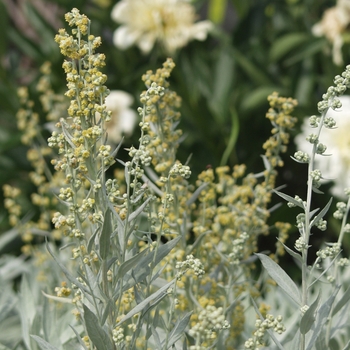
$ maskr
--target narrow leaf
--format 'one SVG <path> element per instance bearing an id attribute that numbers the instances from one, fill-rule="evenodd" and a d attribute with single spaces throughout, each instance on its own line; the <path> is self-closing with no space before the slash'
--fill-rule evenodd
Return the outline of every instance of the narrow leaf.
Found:
<path id="1" fill-rule="evenodd" d="M 130 214 L 128 218 L 128 222 L 130 222 L 136 218 L 144 209 L 149 202 L 152 198 L 153 197 L 149 197 L 143 204 L 138 207 L 135 211 Z"/>
<path id="2" fill-rule="evenodd" d="M 285 35 L 282 36 L 275 41 L 271 47 L 269 54 L 271 61 L 276 61 L 278 60 L 289 52 L 298 48 L 301 44 L 305 43 L 309 38 L 310 40 L 310 36 L 303 32 L 299 33 L 289 33 Z"/>
<path id="3" fill-rule="evenodd" d="M 304 161 L 302 161 L 297 159 L 292 156 L 290 156 L 291 159 L 298 163 L 303 164 L 308 164 Z"/>
<path id="4" fill-rule="evenodd" d="M 42 293 L 45 297 L 49 299 L 54 300 L 61 303 L 67 303 L 71 304 L 73 303 L 73 299 L 69 298 L 59 297 L 47 294 L 46 293 L 42 291 Z"/>
<path id="5" fill-rule="evenodd" d="M 142 178 L 143 182 L 154 192 L 160 197 L 164 196 L 163 195 L 163 193 L 144 173 L 142 176 Z M 154 180 L 157 181 L 157 180 L 158 179 Z"/>
<path id="6" fill-rule="evenodd" d="M 76 329 L 71 325 L 70 326 L 70 327 L 73 331 L 74 332 L 79 343 L 82 347 L 82 349 L 87 350 L 88 350 L 80 335 Z"/>
<path id="7" fill-rule="evenodd" d="M 126 261 L 119 266 L 116 278 L 118 281 L 118 279 L 123 277 L 129 270 L 136 266 L 144 256 L 148 253 L 149 253 L 149 249 L 145 249 L 136 255 Z"/>
<path id="8" fill-rule="evenodd" d="M 317 194 L 324 194 L 324 192 L 313 186 L 312 189 L 313 192 Z"/>
<path id="9" fill-rule="evenodd" d="M 46 243 L 46 247 L 48 251 L 53 258 L 59 266 L 69 281 L 78 286 L 84 294 L 88 299 L 90 301 L 91 301 L 91 297 L 90 299 L 89 295 L 90 294 L 86 287 L 82 284 L 73 276 L 71 274 L 68 270 L 58 259 L 54 254 L 50 247 L 50 246 L 47 241 Z"/>
<path id="10" fill-rule="evenodd" d="M 117 257 L 113 257 L 107 261 L 107 272 L 111 267 L 118 259 Z"/>
<path id="11" fill-rule="evenodd" d="M 36 341 L 39 346 L 41 350 L 60 350 L 57 347 L 53 346 L 40 337 L 35 335 L 31 335 L 32 338 Z"/>
<path id="12" fill-rule="evenodd" d="M 350 339 L 345 346 L 342 350 L 350 350 Z"/>
<path id="13" fill-rule="evenodd" d="M 111 210 L 108 206 L 107 208 L 104 215 L 104 220 L 102 228 L 100 238 L 100 242 L 99 240 L 100 245 L 99 249 L 101 258 L 104 260 L 107 258 L 109 252 L 110 242 L 110 237 L 113 231 L 111 219 L 112 220 Z"/>
<path id="14" fill-rule="evenodd" d="M 293 350 L 295 349 L 299 349 L 300 347 L 300 339 L 301 333 L 300 335 L 300 330 L 298 329 L 295 333 L 295 334 L 291 342 L 290 341 L 289 349 Z"/>
<path id="15" fill-rule="evenodd" d="M 332 316 L 333 316 L 340 311 L 343 307 L 343 306 L 347 304 L 350 298 L 350 286 L 349 286 L 341 298 L 337 303 L 334 308 L 332 312 Z"/>
<path id="16" fill-rule="evenodd" d="M 112 300 L 110 299 L 109 299 L 106 306 L 104 311 L 102 315 L 101 321 L 101 325 L 103 326 L 110 313 L 113 309 L 114 308 L 114 304 Z"/>
<path id="17" fill-rule="evenodd" d="M 300 323 L 300 333 L 306 335 L 304 334 L 308 333 L 311 328 L 315 322 L 315 312 L 318 306 L 321 294 L 321 291 L 316 299 L 302 317 Z"/>
<path id="18" fill-rule="evenodd" d="M 300 254 L 294 251 L 284 244 L 285 243 L 280 242 L 283 246 L 287 253 L 297 260 L 298 262 L 302 262 L 302 258 Z"/>
<path id="19" fill-rule="evenodd" d="M 193 311 L 189 312 L 181 319 L 177 322 L 172 330 L 169 335 L 169 339 L 167 349 L 171 348 L 181 337 L 183 335 L 186 328 L 190 320 L 191 314 L 192 316 L 192 312 Z"/>
<path id="20" fill-rule="evenodd" d="M 145 299 L 130 311 L 116 326 L 118 326 L 135 315 L 136 314 L 142 311 L 152 302 L 153 306 L 154 305 L 164 298 L 166 295 L 167 297 L 167 291 L 172 284 L 173 286 L 175 279 L 174 279 L 168 283 L 157 291 Z"/>
<path id="21" fill-rule="evenodd" d="M 29 282 L 29 277 L 25 274 L 21 282 L 19 304 L 19 308 L 21 321 L 21 325 L 22 337 L 26 347 L 29 349 L 31 348 L 30 343 L 30 333 L 31 333 L 30 329 L 34 321 L 35 315 L 36 313 L 33 294 L 30 287 Z"/>
<path id="22" fill-rule="evenodd" d="M 151 330 L 154 341 L 156 343 L 157 349 L 162 349 L 162 346 L 159 335 L 155 328 L 153 324 L 152 324 L 150 328 Z"/>
<path id="23" fill-rule="evenodd" d="M 319 213 L 312 221 L 311 224 L 311 226 L 318 222 L 319 220 L 323 218 L 328 211 L 331 205 L 333 198 L 330 198 L 330 199 L 327 204 Z"/>
<path id="24" fill-rule="evenodd" d="M 18 237 L 19 233 L 18 229 L 12 229 L 8 231 L 1 233 L 0 240 L 0 250 L 4 250 L 2 249 L 11 242 Z"/>
<path id="25" fill-rule="evenodd" d="M 338 286 L 333 293 L 326 301 L 325 303 L 321 305 L 318 312 L 317 313 L 317 318 L 313 332 L 312 336 L 308 344 L 306 349 L 308 350 L 312 350 L 319 336 L 322 331 L 324 326 L 328 320 L 329 315 L 336 296 L 339 291 L 340 287 L 341 286 Z"/>
<path id="26" fill-rule="evenodd" d="M 150 253 L 145 255 L 131 271 L 131 272 L 127 274 L 121 282 L 123 285 L 123 291 L 124 291 L 132 287 L 136 284 L 142 281 L 149 275 L 151 271 L 150 264 L 153 262 L 154 254 Z M 173 249 L 181 238 L 180 235 L 174 239 L 159 247 L 157 254 L 155 258 L 154 265 L 155 266 Z M 120 284 L 117 284 L 115 288 L 115 292 L 113 296 L 113 300 L 114 299 L 118 298 L 120 289 Z"/>
<path id="27" fill-rule="evenodd" d="M 253 81 L 259 85 L 265 86 L 270 84 L 272 82 L 271 81 L 270 77 L 263 72 L 260 67 L 256 66 L 252 61 L 247 58 L 248 57 L 234 47 L 233 52 L 233 56 L 238 65 L 242 68 L 242 69 Z M 275 90 L 270 90 L 273 91 Z"/>
<path id="28" fill-rule="evenodd" d="M 284 199 L 288 202 L 290 202 L 299 207 L 303 209 L 304 209 L 304 206 L 299 201 L 295 200 L 296 199 L 288 195 L 278 191 L 274 190 L 275 193 L 279 196 Z"/>
<path id="29" fill-rule="evenodd" d="M 189 206 L 195 202 L 204 188 L 208 186 L 208 183 L 204 183 L 199 186 L 188 200 L 187 199 L 186 206 Z"/>
<path id="30" fill-rule="evenodd" d="M 89 286 L 90 290 L 92 290 L 95 297 L 99 298 L 101 300 L 105 300 L 106 298 L 104 294 L 103 296 L 98 280 L 97 276 L 96 276 L 88 265 L 86 265 L 85 268 L 86 274 L 84 277 L 84 278 Z"/>
<path id="31" fill-rule="evenodd" d="M 311 281 L 313 282 L 309 284 L 308 289 L 309 289 L 309 291 L 313 284 L 314 284 L 319 280 L 320 280 L 322 276 L 326 275 L 328 271 L 333 265 L 338 258 L 341 252 L 338 252 L 338 253 L 333 259 L 322 272 L 321 274 L 316 277 L 314 281 Z M 315 267 L 315 264 L 312 268 L 313 271 Z"/>
<path id="32" fill-rule="evenodd" d="M 229 157 L 234 149 L 235 146 L 238 138 L 239 133 L 240 125 L 239 119 L 237 111 L 234 107 L 231 107 L 230 110 L 232 121 L 230 136 L 225 150 L 223 153 L 220 163 L 220 167 L 226 165 L 229 158 Z"/>
<path id="33" fill-rule="evenodd" d="M 112 344 L 107 334 L 100 325 L 96 316 L 85 304 L 83 304 L 84 314 L 84 319 L 87 331 L 89 337 L 93 343 L 97 350 L 112 350 L 113 348 Z"/>
<path id="34" fill-rule="evenodd" d="M 269 274 L 284 291 L 299 305 L 301 305 L 301 298 L 299 289 L 293 281 L 281 267 L 270 258 L 266 255 L 257 253 L 256 254 Z"/>
<path id="35" fill-rule="evenodd" d="M 87 250 L 90 254 L 92 249 L 92 248 L 95 242 L 95 240 L 96 236 L 99 231 L 99 228 L 96 228 L 96 229 L 89 239 L 88 242 L 87 246 Z M 73 244 L 75 244 L 74 242 Z"/>
<path id="36" fill-rule="evenodd" d="M 10 313 L 13 309 L 16 306 L 17 302 L 16 298 L 12 298 L 8 297 L 0 307 L 0 323 L 8 317 Z M 4 291 L 0 289 L 1 293 L 4 293 Z"/>

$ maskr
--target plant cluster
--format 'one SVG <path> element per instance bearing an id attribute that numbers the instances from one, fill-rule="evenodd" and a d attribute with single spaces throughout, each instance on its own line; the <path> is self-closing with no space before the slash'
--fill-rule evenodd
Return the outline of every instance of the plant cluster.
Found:
<path id="1" fill-rule="evenodd" d="M 191 182 L 190 158 L 184 163 L 178 159 L 177 151 L 183 138 L 179 128 L 181 99 L 170 87 L 169 78 L 176 64 L 168 58 L 158 70 L 146 72 L 142 77 L 145 87 L 140 96 L 139 118 L 140 135 L 137 146 L 127 147 L 129 161 L 119 159 L 122 142 L 114 150 L 108 142 L 108 124 L 112 117 L 104 102 L 110 92 L 106 85 L 107 77 L 102 70 L 105 65 L 105 55 L 97 52 L 102 39 L 91 34 L 91 21 L 75 8 L 64 16 L 72 31 L 60 29 L 55 39 L 65 60 L 63 67 L 68 82 L 64 99 L 51 90 L 49 65 L 43 65 L 43 77 L 38 86 L 51 135 L 46 142 L 42 135 L 45 131 L 25 88 L 18 90 L 23 107 L 17 114 L 18 126 L 23 132 L 22 141 L 29 146 L 28 158 L 33 167 L 31 179 L 37 190 L 31 198 L 39 213 L 33 217 L 23 216 L 20 191 L 8 185 L 3 188 L 12 225 L 19 230 L 26 243 L 18 260 L 3 259 L 1 263 L 3 287 L 0 302 L 0 326 L 8 316 L 14 320 L 6 329 L 20 329 L 20 339 L 10 333 L 0 339 L 4 349 L 92 349 L 102 350 L 125 349 L 253 349 L 262 348 L 321 349 L 324 344 L 335 349 L 348 349 L 350 342 L 348 338 L 348 259 L 340 256 L 343 236 L 350 231 L 347 222 L 350 201 L 338 203 L 334 217 L 342 222 L 338 241 L 327 245 L 318 251 L 314 262 L 309 266 L 310 235 L 315 228 L 322 231 L 327 228 L 326 215 L 332 201 L 322 209 L 312 209 L 313 192 L 320 193 L 322 173 L 314 167 L 314 158 L 324 156 L 326 147 L 322 142 L 322 127 L 334 128 L 335 122 L 327 113 L 329 108 L 338 109 L 340 105 L 338 98 L 350 84 L 349 67 L 335 79 L 335 86 L 329 88 L 318 106 L 321 116 L 309 118 L 316 131 L 307 138 L 312 151 L 298 150 L 293 157 L 297 162 L 309 164 L 306 200 L 298 196 L 293 197 L 275 190 L 277 170 L 284 165 L 282 154 L 287 152 L 290 134 L 298 120 L 291 115 L 298 102 L 274 93 L 268 97 L 269 107 L 265 117 L 272 123 L 271 137 L 263 144 L 262 162 L 265 168 L 259 174 L 249 173 L 245 165 L 209 167 Z M 287 201 L 289 207 L 298 207 L 303 211 L 297 215 L 296 224 L 300 234 L 292 249 L 286 246 L 291 224 L 282 222 L 269 223 L 271 199 L 274 192 Z M 285 251 L 295 259 L 302 271 L 300 288 L 277 263 Z M 258 240 L 273 230 L 279 234 L 274 253 L 258 253 Z M 17 295 L 10 286 L 13 276 L 9 273 L 14 265 L 23 276 Z M 257 268 L 259 260 L 272 279 Z M 318 292 L 322 282 L 324 293 Z"/>

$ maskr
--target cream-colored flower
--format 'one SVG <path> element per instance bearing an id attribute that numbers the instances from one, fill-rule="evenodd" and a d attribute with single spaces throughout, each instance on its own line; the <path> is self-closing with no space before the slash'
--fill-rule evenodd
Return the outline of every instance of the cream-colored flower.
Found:
<path id="1" fill-rule="evenodd" d="M 114 32 L 113 42 L 119 49 L 125 49 L 135 44 L 140 48 L 143 53 L 149 53 L 157 41 L 160 43 L 168 53 L 172 53 L 178 49 L 184 46 L 191 40 L 196 39 L 202 41 L 206 39 L 207 35 L 213 24 L 208 20 L 195 23 L 196 16 L 194 7 L 189 3 L 183 0 L 122 0 L 114 6 L 111 16 L 113 20 L 122 25 Z"/>
<path id="2" fill-rule="evenodd" d="M 112 90 L 106 99 L 105 103 L 108 111 L 109 109 L 112 113 L 111 116 L 111 120 L 106 124 L 107 128 L 108 137 L 108 141 L 116 144 L 120 142 L 123 134 L 130 135 L 134 128 L 135 124 L 137 120 L 137 113 L 129 107 L 133 104 L 133 97 L 129 94 L 123 91 L 117 90 Z"/>
<path id="3" fill-rule="evenodd" d="M 333 45 L 332 53 L 333 55 L 333 62 L 338 65 L 343 65 L 343 60 L 341 50 L 343 43 L 342 33 L 345 31 L 350 23 L 350 0 L 338 0 L 336 6 L 332 7 L 325 11 L 322 20 L 313 26 L 312 31 L 314 35 L 319 36 L 325 36 Z"/>
<path id="4" fill-rule="evenodd" d="M 320 155 L 316 155 L 315 162 L 315 168 L 321 171 L 323 178 L 334 181 L 334 185 L 331 189 L 332 194 L 340 198 L 345 198 L 344 189 L 346 188 L 350 188 L 350 96 L 343 96 L 339 98 L 343 106 L 337 110 L 329 109 L 326 116 L 334 118 L 336 122 L 336 128 L 332 129 L 322 128 L 319 141 L 323 144 L 327 146 L 325 156 Z M 309 125 L 308 117 L 306 118 L 302 126 L 302 131 L 295 139 L 298 149 L 310 153 L 312 146 L 305 138 L 314 131 Z"/>

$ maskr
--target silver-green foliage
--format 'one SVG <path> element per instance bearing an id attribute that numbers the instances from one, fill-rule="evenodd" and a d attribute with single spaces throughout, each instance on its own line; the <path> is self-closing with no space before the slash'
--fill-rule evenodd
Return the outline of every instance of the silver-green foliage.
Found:
<path id="1" fill-rule="evenodd" d="M 347 66 L 341 76 L 336 76 L 334 80 L 335 86 L 331 86 L 317 106 L 321 117 L 311 116 L 310 121 L 311 128 L 316 129 L 316 133 L 311 134 L 307 139 L 311 145 L 310 152 L 299 151 L 292 157 L 296 162 L 308 164 L 308 175 L 306 200 L 302 200 L 299 196 L 293 197 L 277 191 L 275 192 L 288 202 L 288 206 L 302 208 L 302 213 L 297 215 L 297 225 L 300 235 L 295 244 L 294 250 L 285 246 L 286 251 L 294 258 L 301 270 L 301 277 L 302 281 L 301 290 L 281 268 L 280 266 L 267 256 L 260 254 L 258 256 L 268 273 L 291 299 L 295 302 L 299 316 L 295 323 L 295 335 L 290 347 L 305 350 L 330 348 L 335 349 L 346 349 L 349 345 L 349 339 L 347 335 L 349 331 L 348 302 L 350 297 L 348 288 L 349 280 L 344 267 L 348 265 L 348 259 L 341 259 L 341 246 L 346 228 L 346 223 L 348 218 L 350 197 L 341 215 L 342 223 L 338 241 L 334 243 L 327 243 L 326 247 L 317 252 L 317 258 L 311 266 L 308 265 L 308 253 L 310 246 L 310 236 L 319 232 L 313 232 L 316 227 L 324 231 L 328 225 L 324 219 L 331 205 L 332 198 L 323 209 L 312 209 L 312 201 L 313 193 L 322 194 L 319 188 L 321 184 L 322 175 L 319 170 L 314 168 L 314 158 L 323 156 L 323 152 L 319 152 L 319 148 L 326 149 L 321 142 L 322 138 L 322 127 L 335 128 L 335 122 L 333 118 L 327 116 L 327 111 L 331 108 L 336 110 L 342 106 L 338 98 L 350 87 L 350 66 Z M 349 190 L 345 189 L 347 195 L 349 196 Z"/>

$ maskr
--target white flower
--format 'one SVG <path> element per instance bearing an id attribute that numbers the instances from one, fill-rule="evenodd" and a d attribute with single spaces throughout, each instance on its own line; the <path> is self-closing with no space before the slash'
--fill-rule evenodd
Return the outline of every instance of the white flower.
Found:
<path id="1" fill-rule="evenodd" d="M 108 96 L 105 101 L 108 110 L 112 112 L 111 116 L 111 120 L 106 124 L 108 136 L 108 141 L 116 144 L 120 142 L 123 133 L 127 135 L 131 134 L 134 128 L 135 124 L 137 120 L 137 113 L 129 107 L 133 104 L 133 97 L 129 94 L 123 91 L 117 90 L 112 90 Z"/>
<path id="2" fill-rule="evenodd" d="M 122 25 L 114 32 L 113 42 L 119 49 L 125 49 L 135 44 L 140 48 L 143 53 L 149 53 L 157 41 L 160 42 L 168 53 L 173 53 L 175 50 L 184 46 L 191 40 L 196 39 L 202 41 L 206 39 L 209 30 L 212 28 L 213 24 L 208 20 L 195 23 L 196 17 L 194 6 L 183 0 L 122 0 L 114 6 L 111 15 L 113 20 Z"/>
<path id="3" fill-rule="evenodd" d="M 334 185 L 331 190 L 332 194 L 340 198 L 345 198 L 344 189 L 350 187 L 350 96 L 342 96 L 338 98 L 342 102 L 342 107 L 336 110 L 329 109 L 326 116 L 334 118 L 336 122 L 336 126 L 334 129 L 322 128 L 319 141 L 323 144 L 327 146 L 326 156 L 316 155 L 314 168 L 320 170 L 324 179 L 334 181 Z M 302 126 L 302 132 L 294 139 L 298 149 L 311 153 L 312 146 L 306 139 L 307 136 L 315 130 L 310 127 L 308 118 L 306 118 Z"/>
<path id="4" fill-rule="evenodd" d="M 325 11 L 323 15 L 322 20 L 313 26 L 312 31 L 315 36 L 324 36 L 333 44 L 333 48 L 332 52 L 333 56 L 333 62 L 338 65 L 342 65 L 343 63 L 342 55 L 341 50 L 343 43 L 342 33 L 346 30 L 350 22 L 350 0 L 338 0 L 336 6 L 332 7 Z"/>

